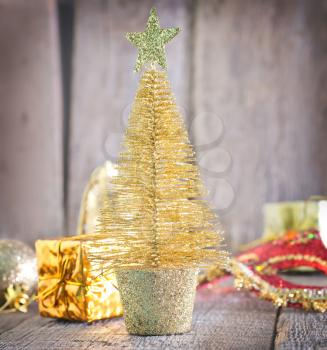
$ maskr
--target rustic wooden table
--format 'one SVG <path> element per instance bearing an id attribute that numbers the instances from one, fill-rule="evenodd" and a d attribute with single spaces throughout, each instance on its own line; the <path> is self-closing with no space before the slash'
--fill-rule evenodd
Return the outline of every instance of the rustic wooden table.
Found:
<path id="1" fill-rule="evenodd" d="M 229 287 L 215 287 L 198 291 L 193 320 L 193 328 L 191 332 L 181 335 L 140 337 L 127 335 L 122 318 L 100 321 L 89 324 L 42 318 L 37 313 L 36 304 L 27 314 L 17 313 L 0 316 L 0 349 L 29 349 L 33 350 L 48 349 L 152 349 L 251 349 L 327 349 L 327 314 L 322 314 L 292 309 L 276 309 L 268 302 L 260 300 L 246 292 L 237 292 Z"/>

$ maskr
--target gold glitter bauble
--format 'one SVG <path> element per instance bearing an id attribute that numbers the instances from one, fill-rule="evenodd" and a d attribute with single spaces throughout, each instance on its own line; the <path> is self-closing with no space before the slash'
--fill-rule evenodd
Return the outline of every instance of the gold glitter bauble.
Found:
<path id="1" fill-rule="evenodd" d="M 145 335 L 154 335 L 175 334 L 188 332 L 191 328 L 193 307 L 197 282 L 198 269 L 194 268 L 164 269 L 156 268 L 141 270 L 134 269 L 128 270 L 117 270 L 116 274 L 118 285 L 122 300 L 126 327 L 130 334 Z"/>
<path id="2" fill-rule="evenodd" d="M 25 289 L 29 294 L 33 293 L 36 287 L 37 279 L 36 259 L 34 251 L 28 246 L 20 241 L 12 240 L 0 240 L 0 302 L 2 303 L 6 300 L 4 295 L 10 285 L 23 285 Z"/>

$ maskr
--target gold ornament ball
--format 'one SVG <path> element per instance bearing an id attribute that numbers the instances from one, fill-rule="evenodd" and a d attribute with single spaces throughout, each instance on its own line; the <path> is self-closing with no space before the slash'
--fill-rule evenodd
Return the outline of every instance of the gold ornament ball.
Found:
<path id="1" fill-rule="evenodd" d="M 0 240 L 0 300 L 2 304 L 5 299 L 4 294 L 10 285 L 23 285 L 29 294 L 31 294 L 35 291 L 37 280 L 37 274 L 36 257 L 34 251 L 28 246 L 20 241 L 12 240 Z"/>

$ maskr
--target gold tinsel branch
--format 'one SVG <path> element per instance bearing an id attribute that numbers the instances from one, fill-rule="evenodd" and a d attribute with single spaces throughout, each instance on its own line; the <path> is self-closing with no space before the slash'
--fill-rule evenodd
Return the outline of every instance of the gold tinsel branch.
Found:
<path id="1" fill-rule="evenodd" d="M 98 232 L 104 238 L 89 248 L 90 257 L 98 262 L 100 268 L 105 270 L 109 268 L 143 267 L 206 266 L 212 263 L 224 265 L 228 254 L 220 250 L 222 239 L 217 231 L 219 224 L 217 217 L 204 200 L 205 190 L 202 184 L 192 145 L 191 145 L 181 116 L 178 110 L 165 72 L 152 69 L 145 72 L 141 78 L 125 137 L 117 168 L 119 174 L 111 180 L 112 194 L 100 212 Z"/>

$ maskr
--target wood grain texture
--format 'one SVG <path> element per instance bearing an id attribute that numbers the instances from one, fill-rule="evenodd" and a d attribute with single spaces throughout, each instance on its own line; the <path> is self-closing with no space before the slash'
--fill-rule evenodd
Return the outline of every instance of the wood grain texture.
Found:
<path id="1" fill-rule="evenodd" d="M 281 312 L 278 321 L 276 331 L 276 336 L 274 344 L 276 349 L 283 350 L 289 350 L 304 349 L 308 350 L 319 349 L 327 349 L 327 313 L 324 314 L 312 312 L 306 312 L 302 310 L 286 309 Z"/>
<path id="2" fill-rule="evenodd" d="M 30 305 L 28 313 L 17 312 L 15 313 L 2 314 L 0 317 L 0 336 L 7 331 L 11 330 L 15 328 L 21 323 L 25 321 L 30 319 L 32 314 L 36 314 L 38 312 L 37 305 L 38 304 L 34 303 Z M 0 344 L 0 348 L 1 350 L 1 346 Z"/>
<path id="3" fill-rule="evenodd" d="M 183 32 L 168 45 L 169 76 L 178 100 L 182 106 L 188 105 L 189 73 L 187 54 L 189 44 L 190 8 L 191 0 L 184 0 L 177 2 L 171 0 L 154 2 L 149 0 L 133 1 L 106 1 L 98 0 L 94 1 L 82 0 L 77 2 L 75 21 L 73 72 L 72 111 L 69 162 L 68 197 L 68 225 L 70 234 L 74 234 L 76 229 L 78 212 L 83 189 L 92 171 L 107 159 L 118 155 L 122 135 L 125 129 L 129 110 L 135 94 L 139 75 L 133 72 L 137 51 L 124 37 L 125 33 L 129 31 L 143 31 L 146 23 L 151 6 L 156 5 L 160 18 L 162 27 L 179 26 L 183 28 Z"/>
<path id="4" fill-rule="evenodd" d="M 33 244 L 36 238 L 61 234 L 63 214 L 62 201 L 62 119 L 60 85 L 60 76 L 56 5 L 55 1 L 46 1 L 0 0 L 0 49 L 1 53 L 0 64 L 0 99 L 1 103 L 0 114 L 0 238 L 16 238 Z"/>
<path id="5" fill-rule="evenodd" d="M 225 125 L 224 137 L 220 147 L 224 148 L 231 154 L 233 166 L 225 177 L 234 188 L 235 203 L 223 219 L 231 235 L 232 246 L 236 248 L 241 243 L 249 241 L 259 236 L 261 231 L 261 207 L 267 201 L 275 201 L 305 199 L 311 194 L 327 192 L 327 154 L 326 149 L 327 119 L 327 96 L 326 92 L 327 70 L 327 1 L 249 1 L 198 1 L 195 21 L 194 86 L 193 95 L 195 115 L 205 111 L 214 113 L 222 119 Z M 222 161 L 217 151 L 216 159 L 212 158 L 209 167 Z M 221 195 L 231 190 L 227 184 L 220 189 Z M 209 133 L 204 126 L 200 133 Z"/>
<path id="6" fill-rule="evenodd" d="M 252 297 L 245 293 L 225 292 L 221 290 L 203 290 L 198 293 L 193 320 L 193 328 L 190 333 L 179 335 L 143 337 L 127 335 L 122 319 L 116 319 L 96 322 L 91 325 L 41 318 L 32 311 L 29 318 L 17 323 L 17 326 L 3 332 L 0 336 L 0 349 L 31 349 L 35 350 L 48 349 L 118 349 L 143 349 L 219 349 L 224 350 L 241 349 L 262 350 L 269 349 L 272 340 L 275 317 L 275 311 L 271 304 Z M 19 314 L 5 315 L 3 319 L 16 319 Z"/>

